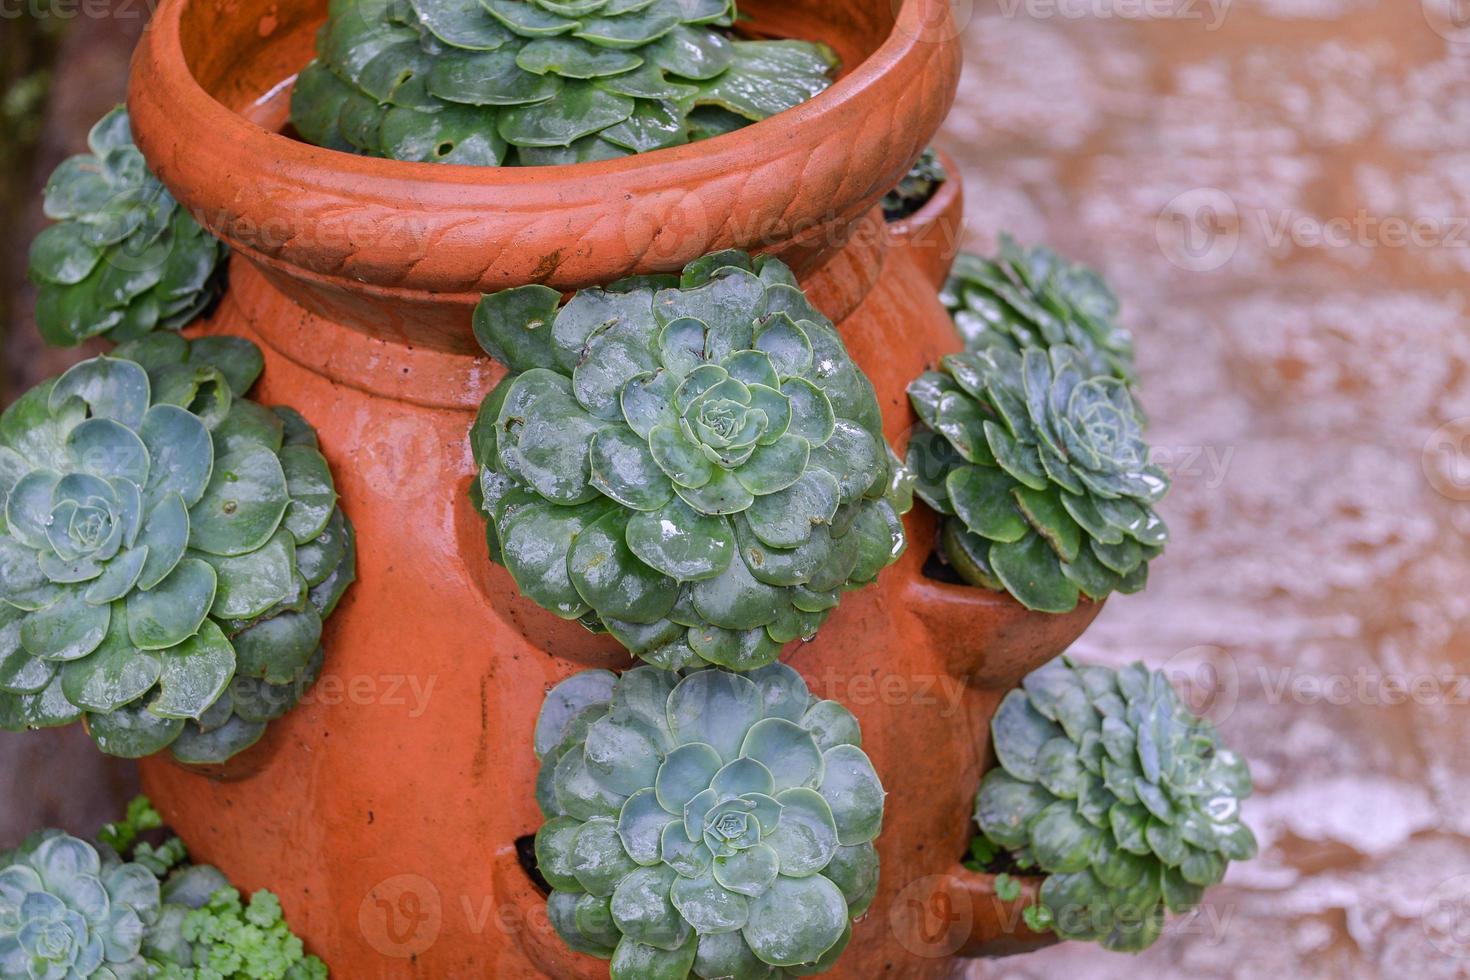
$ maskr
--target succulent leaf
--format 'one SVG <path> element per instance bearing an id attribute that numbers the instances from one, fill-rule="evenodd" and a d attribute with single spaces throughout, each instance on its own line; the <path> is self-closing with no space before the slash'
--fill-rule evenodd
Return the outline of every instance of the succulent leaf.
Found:
<path id="1" fill-rule="evenodd" d="M 505 566 L 524 593 L 556 615 L 606 630 L 641 658 L 671 670 L 706 663 L 747 671 L 775 661 L 784 643 L 814 635 L 842 592 L 866 584 L 902 553 L 901 499 L 872 387 L 857 369 L 834 329 L 789 282 L 790 272 L 775 260 L 726 251 L 690 263 L 678 285 L 639 279 L 581 291 L 558 309 L 555 293 L 534 285 L 485 297 L 476 313 L 476 337 L 512 371 L 488 397 L 471 434 L 492 558 Z"/>
<path id="2" fill-rule="evenodd" d="M 739 128 L 800 104 L 828 87 L 837 59 L 824 44 L 740 39 L 730 30 L 737 17 L 732 0 L 630 0 L 356 0 L 334 4 L 318 41 L 317 58 L 302 71 L 292 96 L 292 122 L 305 140 L 329 148 L 409 161 L 495 166 L 540 166 L 613 158 L 683 144 Z M 42 243 L 38 254 L 55 276 L 88 283 L 97 248 L 92 238 L 58 233 Z M 97 195 L 93 182 L 82 176 L 57 199 L 57 207 L 75 207 Z"/>
<path id="3" fill-rule="evenodd" d="M 742 675 L 711 667 L 674 673 L 643 665 L 617 678 L 601 670 L 579 673 L 551 690 L 538 721 L 536 745 L 543 772 L 557 785 L 557 809 L 537 833 L 536 852 L 540 869 L 554 889 L 548 902 L 551 922 L 570 948 L 612 959 L 613 980 L 648 977 L 804 976 L 830 966 L 845 945 L 851 921 L 865 910 L 877 889 L 878 861 L 872 842 L 881 829 L 883 792 L 870 762 L 859 748 L 857 723 L 836 704 L 816 699 L 796 672 L 777 662 Z M 607 816 L 584 808 L 565 788 L 579 771 L 623 795 Z M 587 896 L 609 901 L 607 919 L 575 914 Z M 822 752 L 819 744 L 835 729 L 848 739 Z M 823 719 L 826 728 L 806 726 L 804 718 Z M 598 718 L 588 726 L 576 722 L 591 713 Z"/>
<path id="4" fill-rule="evenodd" d="M 50 344 L 70 347 L 97 335 L 122 343 L 158 330 L 179 330 L 206 311 L 220 293 L 227 247 L 207 233 L 150 172 L 133 143 L 126 108 L 119 106 L 97 123 L 89 141 L 94 152 L 69 158 L 54 171 L 45 189 L 46 215 L 59 223 L 46 227 L 30 245 L 29 276 L 38 287 L 36 315 L 38 329 Z"/>
<path id="5" fill-rule="evenodd" d="M 306 423 L 288 410 L 268 411 L 245 397 L 262 364 L 258 348 L 231 337 L 189 341 L 172 334 L 154 334 L 80 364 L 22 397 L 0 417 L 0 472 L 4 519 L 0 524 L 0 728 L 19 730 L 84 721 L 99 748 L 133 758 L 172 747 L 177 757 L 198 763 L 221 763 L 259 738 L 265 724 L 294 706 L 319 669 L 321 622 L 355 575 L 352 529 L 337 505 L 331 474 Z"/>
<path id="6" fill-rule="evenodd" d="M 1197 904 L 1204 888 L 1222 879 L 1228 861 L 1254 858 L 1256 839 L 1240 817 L 1240 802 L 1253 788 L 1243 760 L 1220 744 L 1213 724 L 1192 714 L 1163 675 L 1135 664 L 1121 671 L 1079 665 L 1063 656 L 1027 676 L 1021 688 L 1008 693 L 992 723 L 992 738 L 1001 765 L 986 774 L 976 799 L 975 818 L 985 842 L 1030 861 L 1047 876 L 1040 894 L 1055 929 L 1063 938 L 1093 940 L 1112 950 L 1137 951 L 1159 936 L 1165 911 L 1184 911 Z"/>

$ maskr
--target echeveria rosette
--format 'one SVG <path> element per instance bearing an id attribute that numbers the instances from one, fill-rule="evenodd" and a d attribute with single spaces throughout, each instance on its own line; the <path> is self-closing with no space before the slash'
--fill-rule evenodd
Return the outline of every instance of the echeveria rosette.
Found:
<path id="1" fill-rule="evenodd" d="M 257 741 L 268 723 L 294 705 L 321 665 L 321 625 L 355 575 L 352 532 L 337 504 L 333 480 L 309 426 L 290 408 L 267 409 L 245 397 L 264 365 L 259 350 L 246 340 L 224 337 L 188 341 L 174 333 L 156 333 L 85 362 L 28 392 L 0 417 L 0 728 L 19 730 L 83 722 L 100 748 L 111 754 L 135 758 L 169 748 L 182 762 L 220 763 Z"/>
<path id="2" fill-rule="evenodd" d="M 1168 491 L 1168 477 L 1149 461 L 1137 410 L 1126 383 L 1109 375 L 1089 375 L 1086 359 L 1074 348 L 1062 345 L 1045 350 L 1027 347 L 1020 355 L 1001 347 L 946 356 L 939 371 L 927 371 L 909 386 L 910 399 L 923 424 L 908 445 L 908 466 L 917 476 L 916 493 L 943 516 L 940 551 L 959 575 L 971 584 L 1008 592 L 1028 608 L 1053 613 L 1069 612 L 1083 595 L 1098 600 L 1114 591 L 1137 592 L 1147 583 L 1147 562 L 1162 552 L 1168 529 L 1152 508 Z"/>
<path id="3" fill-rule="evenodd" d="M 1163 674 L 1136 663 L 1121 670 L 1081 665 L 1063 656 L 1032 673 L 1004 699 L 991 724 L 992 741 L 1000 766 L 985 775 L 976 802 L 976 820 L 983 835 L 1027 867 L 1047 874 L 1039 895 L 1054 930 L 1066 939 L 1095 940 L 1110 949 L 1136 952 L 1158 938 L 1166 910 L 1183 913 L 1198 904 L 1204 889 L 1222 880 L 1229 861 L 1254 858 L 1257 841 L 1240 817 L 1240 801 L 1253 791 L 1245 760 L 1221 744 L 1213 724 L 1188 710 Z"/>
<path id="4" fill-rule="evenodd" d="M 303 138 L 320 146 L 401 160 L 490 166 L 566 164 L 646 152 L 725 133 L 798 105 L 830 86 L 835 57 L 825 45 L 796 41 L 734 39 L 728 30 L 737 17 L 731 0 L 401 0 L 334 0 L 317 44 L 318 57 L 303 70 L 292 94 L 292 121 Z"/>
<path id="5" fill-rule="evenodd" d="M 146 932 L 159 921 L 161 910 L 160 886 L 154 874 L 141 864 L 125 863 L 81 840 L 56 831 L 35 834 L 14 852 L 0 855 L 0 976 L 22 980 L 127 980 L 151 976 L 150 966 L 143 953 Z"/>
<path id="6" fill-rule="evenodd" d="M 30 248 L 29 275 L 39 285 L 35 319 L 42 336 L 51 344 L 70 347 L 97 335 L 121 343 L 158 329 L 179 330 L 205 311 L 220 293 L 227 247 L 204 230 L 151 173 L 133 142 L 127 110 L 119 106 L 97 123 L 88 137 L 90 153 L 69 158 L 56 169 L 45 188 L 45 215 L 57 222 L 40 232 Z"/>
<path id="7" fill-rule="evenodd" d="M 1025 347 L 1045 348 L 1066 344 L 1080 352 L 1089 375 L 1112 375 L 1132 385 L 1137 384 L 1131 334 L 1116 322 L 1120 303 L 1101 276 L 1089 267 L 1070 263 L 1046 247 L 1021 248 L 1009 235 L 1000 235 L 1000 254 L 991 260 L 965 251 L 958 254 L 941 296 L 969 350 L 981 350 L 998 347 L 1018 353 Z"/>
<path id="8" fill-rule="evenodd" d="M 901 553 L 905 542 L 891 460 L 872 386 L 853 362 L 833 325 L 809 304 L 784 264 L 729 251 L 697 260 L 679 277 L 640 278 L 580 291 L 562 307 L 556 290 L 530 285 L 486 297 L 477 311 L 474 328 L 483 347 L 512 371 L 485 401 L 471 437 L 481 476 L 474 495 L 488 517 L 491 557 L 506 566 L 524 594 L 557 615 L 611 633 L 637 655 L 667 669 L 711 663 L 743 671 L 775 661 L 784 644 L 813 635 L 845 591 L 869 583 Z"/>
<path id="9" fill-rule="evenodd" d="M 619 676 L 602 670 L 579 673 L 551 690 L 538 721 L 534 746 L 542 765 L 536 796 L 547 820 L 535 839 L 539 869 L 554 889 L 549 899 L 550 920 L 571 949 L 610 959 L 612 980 L 806 976 L 833 965 L 847 944 L 852 920 L 864 914 L 878 888 L 878 858 L 873 843 L 881 829 L 885 791 L 861 746 L 860 726 L 838 702 L 816 699 L 796 672 L 779 662 L 743 675 L 712 667 L 679 673 L 643 666 Z"/>
<path id="10" fill-rule="evenodd" d="M 885 220 L 892 222 L 903 220 L 923 208 L 949 176 L 933 147 L 926 149 L 898 185 L 886 194 L 881 202 Z"/>

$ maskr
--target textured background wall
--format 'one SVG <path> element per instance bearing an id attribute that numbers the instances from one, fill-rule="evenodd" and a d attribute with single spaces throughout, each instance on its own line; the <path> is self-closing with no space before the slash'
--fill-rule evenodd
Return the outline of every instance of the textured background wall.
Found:
<path id="1" fill-rule="evenodd" d="M 1176 535 L 1145 596 L 1115 598 L 1076 652 L 1097 660 L 1165 665 L 1251 761 L 1259 789 L 1245 810 L 1263 845 L 1259 861 L 1236 867 L 1199 916 L 1174 921 L 1157 947 L 1132 959 L 1073 944 L 973 967 L 973 977 L 1470 977 L 1470 763 L 1470 594 L 1465 590 L 1470 506 L 1470 331 L 1464 303 L 1470 269 L 1470 20 L 1448 0 L 955 0 L 969 53 L 963 90 L 941 142 L 962 164 L 968 192 L 968 244 L 987 250 L 1001 228 L 1097 265 L 1116 283 L 1138 341 L 1154 442 L 1176 485 L 1163 509 Z M 91 831 L 129 790 L 129 769 L 97 759 L 78 731 L 0 739 L 0 846 L 40 821 Z M 138 19 L 78 20 L 68 36 L 37 165 L 42 177 L 117 96 Z M 19 293 L 3 371 L 16 385 L 57 369 L 24 322 L 30 300 Z M 35 215 L 7 233 L 10 283 L 16 285 Z"/>
<path id="2" fill-rule="evenodd" d="M 1259 790 L 1244 812 L 1263 843 L 1259 861 L 1235 867 L 1199 917 L 1174 922 L 1161 943 L 1138 958 L 1102 957 L 1078 944 L 976 967 L 973 977 L 1470 976 L 1469 828 L 1470 608 L 1465 590 L 1469 525 L 1470 332 L 1465 303 L 1470 265 L 1470 23 L 1420 0 L 1238 0 L 1224 7 L 1197 0 L 996 0 L 976 6 L 967 27 L 966 78 L 942 142 L 965 166 L 970 243 L 988 248 L 997 229 L 1053 245 L 1102 269 L 1118 288 L 1139 346 L 1152 441 L 1176 479 L 1163 511 L 1175 535 L 1144 596 L 1115 598 L 1076 652 L 1115 664 L 1138 658 L 1170 669 L 1250 760 Z"/>

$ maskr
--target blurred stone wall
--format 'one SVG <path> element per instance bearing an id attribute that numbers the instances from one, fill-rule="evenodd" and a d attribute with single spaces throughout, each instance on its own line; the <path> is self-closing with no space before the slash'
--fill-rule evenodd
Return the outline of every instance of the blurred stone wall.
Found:
<path id="1" fill-rule="evenodd" d="M 940 142 L 964 164 L 969 244 L 984 251 L 1002 229 L 1098 266 L 1118 288 L 1138 344 L 1151 441 L 1176 483 L 1162 509 L 1174 536 L 1144 595 L 1114 598 L 1074 653 L 1117 665 L 1137 658 L 1168 669 L 1250 760 L 1258 786 L 1244 813 L 1263 844 L 1260 860 L 1233 869 L 1199 916 L 1174 921 L 1158 945 L 1138 957 L 1108 956 L 1080 943 L 975 966 L 972 978 L 1337 977 L 1470 977 L 1470 597 L 1465 533 L 1470 530 L 1470 321 L 1470 24 L 1470 7 L 1413 0 L 982 0 L 957 0 L 968 55 L 961 94 Z"/>

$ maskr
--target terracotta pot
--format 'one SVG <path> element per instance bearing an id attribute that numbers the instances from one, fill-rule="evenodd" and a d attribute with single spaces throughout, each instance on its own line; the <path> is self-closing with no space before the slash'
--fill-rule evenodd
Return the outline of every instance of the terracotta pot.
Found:
<path id="1" fill-rule="evenodd" d="M 913 423 L 903 388 L 914 375 L 959 343 L 933 290 L 941 263 L 920 260 L 914 243 L 958 231 L 935 226 L 958 215 L 952 202 L 890 235 L 874 207 L 936 132 L 959 79 L 958 47 L 945 0 L 749 2 L 754 30 L 827 39 L 850 68 L 830 92 L 780 117 L 704 144 L 617 161 L 561 168 L 487 170 L 369 160 L 309 147 L 284 136 L 289 81 L 310 55 L 324 0 L 165 0 L 136 55 L 130 102 L 137 139 L 155 170 L 186 206 L 235 246 L 229 294 L 202 333 L 238 333 L 262 344 L 268 362 L 259 397 L 296 406 L 316 427 L 359 538 L 359 579 L 327 627 L 324 678 L 258 747 L 215 774 L 191 773 L 157 757 L 143 763 L 146 788 L 198 858 L 219 864 L 244 888 L 273 887 L 310 945 L 345 978 L 605 977 L 605 963 L 569 953 L 548 930 L 543 901 L 516 848 L 538 828 L 530 734 L 545 690 L 584 665 L 625 666 L 626 654 L 523 601 L 485 554 L 482 525 L 463 492 L 474 474 L 466 434 L 475 410 L 503 370 L 474 351 L 469 313 L 480 292 L 538 280 L 567 290 L 634 272 L 675 269 L 694 256 L 729 245 L 772 251 L 792 262 L 874 382 L 896 448 Z M 951 888 L 985 754 L 989 719 L 1005 688 L 1068 644 L 1091 616 L 1041 617 L 981 591 L 940 588 L 922 579 L 932 517 L 911 516 L 915 547 L 871 588 L 849 595 L 815 640 L 789 653 L 816 692 L 851 705 L 892 798 L 880 846 L 884 885 L 833 977 L 933 977 L 954 965 L 909 931 L 906 909 Z"/>

